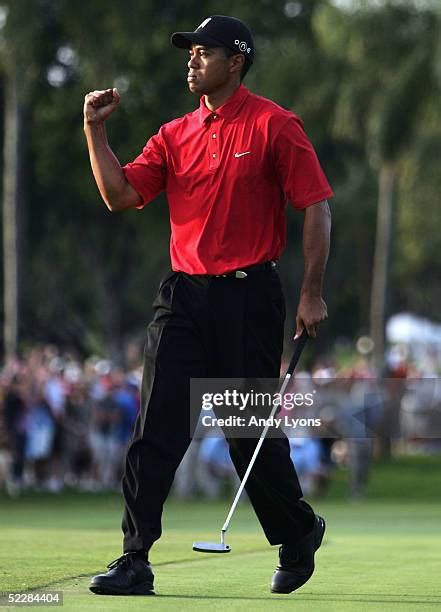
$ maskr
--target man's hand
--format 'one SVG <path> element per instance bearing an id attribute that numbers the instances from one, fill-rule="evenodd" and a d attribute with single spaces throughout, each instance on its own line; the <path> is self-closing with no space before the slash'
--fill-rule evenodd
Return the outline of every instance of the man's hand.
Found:
<path id="1" fill-rule="evenodd" d="M 309 337 L 315 338 L 319 323 L 327 318 L 327 308 L 326 304 L 321 296 L 317 296 L 305 293 L 302 293 L 300 299 L 297 311 L 296 320 L 296 333 L 294 339 L 298 339 L 305 327 Z"/>
<path id="2" fill-rule="evenodd" d="M 97 90 L 86 94 L 84 106 L 84 119 L 86 123 L 102 123 L 114 112 L 120 100 L 120 96 L 116 88 L 111 89 Z"/>

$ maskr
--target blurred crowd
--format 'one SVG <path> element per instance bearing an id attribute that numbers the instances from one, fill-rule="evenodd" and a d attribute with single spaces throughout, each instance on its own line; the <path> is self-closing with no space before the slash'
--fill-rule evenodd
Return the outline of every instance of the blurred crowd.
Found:
<path id="1" fill-rule="evenodd" d="M 141 372 L 138 367 L 128 371 L 112 365 L 107 359 L 92 358 L 82 361 L 70 355 L 62 355 L 52 345 L 32 349 L 24 359 L 13 359 L 4 366 L 1 375 L 0 442 L 0 478 L 11 495 L 28 488 L 57 492 L 68 486 L 93 491 L 119 487 L 124 454 L 138 412 Z"/>
<path id="2" fill-rule="evenodd" d="M 142 369 L 136 357 L 127 368 L 120 368 L 106 359 L 94 357 L 84 360 L 67 353 L 61 353 L 55 346 L 40 346 L 28 351 L 25 357 L 12 359 L 3 366 L 0 376 L 0 487 L 10 495 L 17 495 L 24 490 L 58 492 L 67 487 L 86 491 L 119 490 L 126 448 L 139 410 Z M 439 450 L 439 439 L 426 433 L 431 426 L 424 409 L 429 402 L 438 401 L 439 389 L 429 388 L 430 398 L 424 399 L 424 388 L 414 382 L 423 378 L 438 378 L 438 361 L 429 357 L 416 366 L 402 350 L 395 347 L 388 354 L 388 379 L 402 381 L 399 385 L 390 385 L 388 390 L 376 383 L 377 375 L 361 355 L 339 370 L 331 360 L 316 363 L 310 372 L 297 372 L 294 390 L 305 390 L 311 385 L 321 385 L 321 400 L 315 407 L 323 428 L 306 435 L 290 438 L 291 452 L 305 495 L 325 494 L 336 464 L 350 471 L 350 496 L 362 497 L 368 480 L 370 463 L 375 449 L 375 440 L 368 429 L 385 419 L 398 418 L 407 428 L 407 438 L 430 439 L 431 448 Z M 221 436 L 199 437 L 193 441 L 177 473 L 173 493 L 184 500 L 198 496 L 217 498 L 238 484 L 225 439 Z M 355 412 L 364 418 L 351 419 Z"/>

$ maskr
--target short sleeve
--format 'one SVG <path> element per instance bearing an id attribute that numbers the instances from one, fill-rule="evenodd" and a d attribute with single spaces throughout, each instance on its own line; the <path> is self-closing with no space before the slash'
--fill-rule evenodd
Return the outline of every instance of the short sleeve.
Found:
<path id="1" fill-rule="evenodd" d="M 127 164 L 122 168 L 128 181 L 141 197 L 143 204 L 136 208 L 141 208 L 147 204 L 163 191 L 166 186 L 166 158 L 163 143 L 160 134 L 157 134 L 148 140 L 141 154 L 136 157 L 134 161 Z"/>
<path id="2" fill-rule="evenodd" d="M 318 160 L 316 153 L 304 130 L 300 119 L 293 115 L 280 128 L 272 141 L 272 151 L 278 177 L 283 191 L 296 209 L 303 209 L 326 198 L 332 197 L 333 193 Z"/>

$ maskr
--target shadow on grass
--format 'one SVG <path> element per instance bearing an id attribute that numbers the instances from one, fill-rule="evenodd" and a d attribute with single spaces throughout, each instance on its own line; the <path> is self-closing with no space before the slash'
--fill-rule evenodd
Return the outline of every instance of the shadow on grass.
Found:
<path id="1" fill-rule="evenodd" d="M 97 570 L 93 570 L 87 573 L 70 576 L 65 576 L 64 578 L 51 581 L 33 587 L 28 591 L 38 591 L 43 589 L 52 587 L 55 585 L 62 585 L 62 584 L 76 579 L 89 578 L 95 575 L 103 572 L 103 567 L 101 567 Z M 176 565 L 184 563 L 198 563 L 207 561 L 207 557 L 204 555 L 195 555 L 195 557 L 177 559 L 170 561 L 157 562 L 152 564 L 153 569 L 160 567 L 164 567 L 172 565 Z M 249 551 L 241 553 L 242 556 L 252 555 L 258 553 L 263 553 L 267 552 L 267 549 L 256 549 L 258 550 Z M 217 557 L 215 556 L 213 560 Z"/>
<path id="2" fill-rule="evenodd" d="M 428 595 L 423 598 L 417 598 L 417 595 L 372 593 L 342 593 L 337 595 L 334 593 L 319 593 L 315 594 L 298 592 L 299 593 L 285 595 L 281 594 L 270 594 L 266 596 L 228 595 L 189 595 L 174 593 L 156 594 L 155 598 L 162 599 L 176 599 L 209 601 L 210 600 L 269 601 L 274 602 L 278 601 L 281 603 L 288 602 L 293 603 L 296 599 L 300 602 L 306 601 L 316 602 L 349 603 L 374 603 L 379 604 L 396 603 L 406 605 L 423 604 L 437 606 L 441 606 L 441 595 Z M 56 581 L 37 586 L 28 591 L 36 591 L 49 588 L 55 585 L 61 585 L 66 582 L 90 577 L 93 573 L 88 573 L 64 578 L 62 581 Z M 97 597 L 125 597 L 136 597 L 138 600 L 140 596 L 108 595 L 100 595 Z M 167 565 L 180 562 L 176 561 L 171 563 L 156 564 L 159 565 Z"/>
<path id="3" fill-rule="evenodd" d="M 410 596 L 391 594 L 374 594 L 376 595 L 362 593 L 340 594 L 337 598 L 335 592 L 331 595 L 322 593 L 316 595 L 292 594 L 286 595 L 276 594 L 265 596 L 246 596 L 198 595 L 190 595 L 172 594 L 156 594 L 156 598 L 163 599 L 174 598 L 178 599 L 221 600 L 244 600 L 269 601 L 274 602 L 278 600 L 281 602 L 285 601 L 294 602 L 296 598 L 300 600 L 299 603 L 305 601 L 322 601 L 340 603 L 378 603 L 383 604 L 387 603 L 412 604 L 426 604 L 439 606 L 441 603 L 441 596 L 427 596 L 429 599 L 414 599 L 415 596 Z M 386 599 L 379 599 L 384 596 Z"/>

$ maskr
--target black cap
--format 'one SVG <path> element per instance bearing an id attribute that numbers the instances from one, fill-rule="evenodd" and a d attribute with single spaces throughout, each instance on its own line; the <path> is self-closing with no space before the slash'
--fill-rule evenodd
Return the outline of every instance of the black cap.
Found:
<path id="1" fill-rule="evenodd" d="M 253 62 L 255 51 L 254 41 L 250 29 L 240 20 L 233 17 L 218 15 L 214 15 L 204 20 L 196 29 L 194 32 L 177 32 L 171 35 L 171 43 L 178 48 L 189 49 L 194 44 L 210 47 L 224 47 L 243 54 L 247 60 L 251 63 Z"/>

